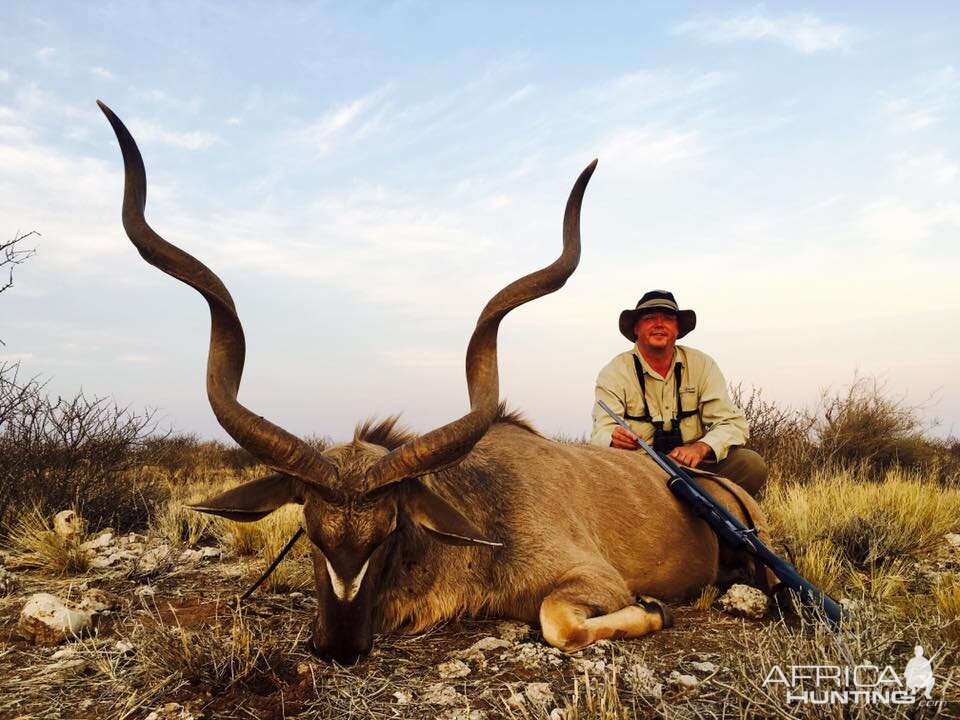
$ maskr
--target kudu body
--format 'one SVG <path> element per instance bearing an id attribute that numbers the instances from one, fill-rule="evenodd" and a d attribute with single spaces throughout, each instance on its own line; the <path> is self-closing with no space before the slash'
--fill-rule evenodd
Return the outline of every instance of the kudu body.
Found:
<path id="1" fill-rule="evenodd" d="M 231 297 L 216 275 L 194 258 L 156 235 L 145 222 L 146 178 L 141 156 L 131 135 L 115 115 L 101 104 L 119 140 L 125 163 L 123 222 L 128 235 L 145 260 L 200 291 L 210 306 L 212 323 L 208 370 L 208 397 L 221 426 L 240 444 L 277 472 L 208 499 L 194 508 L 239 521 L 256 521 L 290 501 L 303 505 L 303 525 L 312 544 L 318 611 L 310 644 L 316 654 L 352 662 L 371 650 L 373 631 L 421 630 L 450 617 L 493 615 L 540 623 L 546 641 L 569 652 L 605 638 L 636 637 L 671 624 L 670 614 L 660 599 L 684 599 L 718 578 L 722 552 L 712 531 L 675 500 L 654 462 L 639 453 L 549 441 L 499 404 L 496 343 L 499 321 L 516 306 L 559 289 L 577 266 L 580 252 L 579 215 L 583 194 L 596 163 L 591 163 L 575 183 L 565 210 L 562 255 L 551 265 L 505 286 L 484 308 L 467 348 L 466 367 L 471 409 L 466 416 L 418 437 L 397 429 L 393 418 L 358 428 L 353 441 L 321 452 L 242 406 L 236 399 L 244 358 L 244 337 Z M 733 514 L 763 530 L 763 518 L 751 497 L 724 479 L 709 478 L 709 489 Z"/>

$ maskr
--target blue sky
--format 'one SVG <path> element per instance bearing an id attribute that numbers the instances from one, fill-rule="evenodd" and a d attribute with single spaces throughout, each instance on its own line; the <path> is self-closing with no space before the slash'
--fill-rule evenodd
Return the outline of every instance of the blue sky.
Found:
<path id="1" fill-rule="evenodd" d="M 143 151 L 150 186 L 146 217 L 159 233 L 209 264 L 230 287 L 245 327 L 249 352 L 240 401 L 291 431 L 344 438 L 363 417 L 403 411 L 406 422 L 422 432 L 463 413 L 467 404 L 461 357 L 478 312 L 495 289 L 556 257 L 564 202 L 577 173 L 595 156 L 601 161 L 584 200 L 582 265 L 563 291 L 513 312 L 501 328 L 501 392 L 547 433 L 586 433 L 596 372 L 626 344 L 616 330 L 617 315 L 649 288 L 669 288 L 699 315 L 699 327 L 685 341 L 715 356 L 729 381 L 762 387 L 767 397 L 799 406 L 815 403 L 822 388 L 842 389 L 858 375 L 881 378 L 891 393 L 924 405 L 944 434 L 960 430 L 959 331 L 960 150 L 955 130 L 960 112 L 959 5 L 845 4 L 472 4 L 412 2 L 331 4 L 5 2 L 0 9 L 0 237 L 37 229 L 37 252 L 0 300 L 0 359 L 21 361 L 23 373 L 48 377 L 53 392 L 112 395 L 123 405 L 156 407 L 166 425 L 222 438 L 203 392 L 208 316 L 200 296 L 145 264 L 125 238 L 119 218 L 123 170 L 113 134 L 93 101 L 103 99 L 128 124 Z"/>

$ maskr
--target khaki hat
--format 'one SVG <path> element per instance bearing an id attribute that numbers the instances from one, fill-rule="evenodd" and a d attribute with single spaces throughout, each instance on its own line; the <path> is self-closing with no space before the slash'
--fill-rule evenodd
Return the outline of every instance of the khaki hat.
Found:
<path id="1" fill-rule="evenodd" d="M 682 338 L 694 329 L 696 325 L 696 313 L 691 309 L 680 310 L 672 293 L 664 290 L 655 290 L 644 293 L 634 309 L 626 309 L 621 312 L 619 320 L 619 328 L 622 335 L 632 342 L 636 342 L 636 336 L 634 332 L 636 321 L 642 314 L 667 311 L 676 315 L 678 319 L 678 338 Z"/>

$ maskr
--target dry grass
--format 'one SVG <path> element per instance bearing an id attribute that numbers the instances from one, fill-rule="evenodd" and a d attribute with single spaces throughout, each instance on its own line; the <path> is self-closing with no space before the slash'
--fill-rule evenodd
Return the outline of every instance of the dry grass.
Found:
<path id="1" fill-rule="evenodd" d="M 158 680 L 175 677 L 191 684 L 203 686 L 212 690 L 223 690 L 237 683 L 256 685 L 265 681 L 274 687 L 280 684 L 276 674 L 300 639 L 280 638 L 264 630 L 259 620 L 249 618 L 241 607 L 233 609 L 224 605 L 223 613 L 229 616 L 229 623 L 221 625 L 216 617 L 201 631 L 187 630 L 177 623 L 165 624 L 157 615 L 138 632 L 138 661 L 149 677 Z"/>
<path id="2" fill-rule="evenodd" d="M 79 546 L 87 538 L 80 534 L 66 538 L 62 537 L 55 533 L 48 519 L 38 507 L 19 516 L 9 531 L 7 539 L 8 546 L 13 550 L 23 554 L 21 565 L 25 567 L 34 567 L 56 575 L 83 573 L 90 569 L 91 556 Z"/>
<path id="3" fill-rule="evenodd" d="M 700 610 L 707 610 L 711 608 L 720 595 L 719 588 L 715 585 L 709 585 L 704 587 L 697 599 L 692 604 L 693 607 Z"/>
<path id="4" fill-rule="evenodd" d="M 916 558 L 926 551 L 942 543 L 944 534 L 960 527 L 960 489 L 940 488 L 899 470 L 890 470 L 880 482 L 871 482 L 847 472 L 831 476 L 820 474 L 807 484 L 791 483 L 775 483 L 768 487 L 763 505 L 771 522 L 773 534 L 795 553 L 817 552 L 822 560 L 831 554 L 824 548 L 834 548 L 839 557 L 861 570 L 900 559 Z"/>

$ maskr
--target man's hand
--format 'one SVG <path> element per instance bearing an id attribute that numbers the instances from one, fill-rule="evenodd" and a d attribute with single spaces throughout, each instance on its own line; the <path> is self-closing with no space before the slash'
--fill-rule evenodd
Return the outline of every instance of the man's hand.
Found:
<path id="1" fill-rule="evenodd" d="M 638 447 L 635 440 L 636 436 L 632 433 L 628 432 L 619 426 L 615 426 L 612 433 L 610 446 L 615 448 L 631 450 L 636 450 Z"/>
<path id="2" fill-rule="evenodd" d="M 713 450 L 709 445 L 701 441 L 697 441 L 688 445 L 679 446 L 673 449 L 667 456 L 678 463 L 695 469 L 705 458 L 713 455 Z"/>

